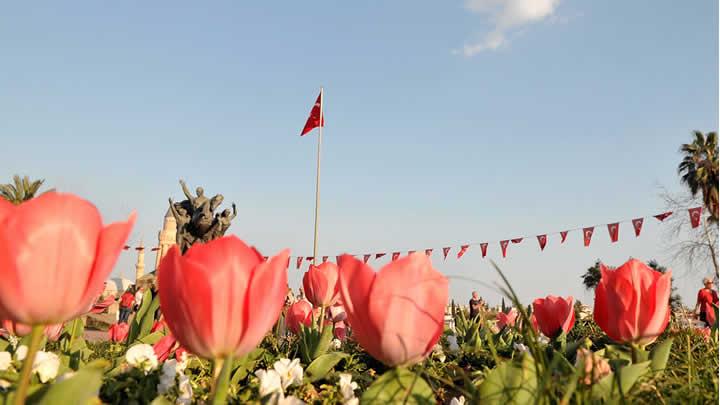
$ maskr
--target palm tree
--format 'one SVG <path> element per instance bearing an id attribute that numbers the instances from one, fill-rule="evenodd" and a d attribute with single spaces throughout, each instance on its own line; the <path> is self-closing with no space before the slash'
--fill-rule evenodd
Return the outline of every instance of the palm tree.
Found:
<path id="1" fill-rule="evenodd" d="M 682 161 L 678 166 L 678 174 L 681 176 L 682 182 L 688 186 L 693 196 L 701 192 L 703 197 L 704 204 L 710 214 L 709 220 L 714 223 L 718 223 L 718 153 L 717 132 L 710 132 L 705 135 L 701 132 L 697 130 L 693 132 L 694 136 L 693 142 L 688 144 L 683 144 L 680 149 L 684 156 Z"/>
<path id="2" fill-rule="evenodd" d="M 35 197 L 39 189 L 44 182 L 44 179 L 36 180 L 31 182 L 28 176 L 24 176 L 22 180 L 18 174 L 13 177 L 13 183 L 4 184 L 0 185 L 0 197 L 16 205 L 18 205 L 25 201 L 29 200 Z"/>

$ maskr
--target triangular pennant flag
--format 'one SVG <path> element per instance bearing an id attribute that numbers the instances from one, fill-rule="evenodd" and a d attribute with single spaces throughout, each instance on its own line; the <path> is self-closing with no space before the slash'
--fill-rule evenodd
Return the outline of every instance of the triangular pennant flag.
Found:
<path id="1" fill-rule="evenodd" d="M 297 257 L 296 264 L 296 269 L 300 269 L 302 262 L 304 258 L 302 257 Z"/>
<path id="2" fill-rule="evenodd" d="M 267 261 L 269 257 L 267 256 L 263 256 L 263 260 L 266 261 Z"/>
<path id="3" fill-rule="evenodd" d="M 587 247 L 590 245 L 591 240 L 594 228 L 595 227 L 585 227 L 587 228 L 583 228 L 584 246 Z"/>
<path id="4" fill-rule="evenodd" d="M 618 240 L 619 223 L 612 223 L 607 225 L 611 241 L 613 243 L 617 242 Z"/>
<path id="5" fill-rule="evenodd" d="M 480 245 L 483 259 L 485 256 L 486 258 L 487 252 L 488 243 L 481 243 Z"/>
<path id="6" fill-rule="evenodd" d="M 662 222 L 663 221 L 672 214 L 672 211 L 668 211 L 661 214 L 655 215 L 653 216 L 657 219 Z"/>
<path id="7" fill-rule="evenodd" d="M 408 253 L 408 255 L 410 255 L 416 252 L 415 250 L 409 250 Z"/>
<path id="8" fill-rule="evenodd" d="M 561 243 L 564 243 L 567 237 L 569 231 L 562 231 L 560 232 L 561 238 Z"/>
<path id="9" fill-rule="evenodd" d="M 443 249 L 442 247 L 443 253 L 443 257 L 444 261 L 446 259 L 451 248 L 449 247 L 444 247 Z"/>
<path id="10" fill-rule="evenodd" d="M 642 218 L 637 218 L 632 220 L 632 224 L 635 232 L 636 237 L 640 236 L 641 231 L 644 219 Z"/>
<path id="11" fill-rule="evenodd" d="M 289 255 L 286 263 L 286 269 L 289 269 L 290 265 L 290 258 Z"/>
<path id="12" fill-rule="evenodd" d="M 314 259 L 314 257 L 306 257 L 306 260 L 309 261 L 313 261 Z"/>
<path id="13" fill-rule="evenodd" d="M 378 259 L 386 255 L 386 253 L 379 253 L 375 254 L 375 259 Z"/>
<path id="14" fill-rule="evenodd" d="M 400 252 L 393 252 L 392 255 L 392 261 L 394 261 L 398 259 L 400 255 Z"/>
<path id="15" fill-rule="evenodd" d="M 300 136 L 302 136 L 313 130 L 315 128 L 320 127 L 324 127 L 324 115 L 321 110 L 322 96 L 322 91 L 318 96 L 316 101 L 311 110 L 310 114 L 302 131 Z"/>
<path id="16" fill-rule="evenodd" d="M 431 248 L 429 249 L 425 249 L 425 252 L 426 256 L 430 257 L 432 255 L 433 249 Z"/>
<path id="17" fill-rule="evenodd" d="M 322 259 L 322 263 L 323 263 L 327 262 L 328 258 L 328 256 L 323 256 Z"/>
<path id="18" fill-rule="evenodd" d="M 547 235 L 543 234 L 544 235 L 538 235 L 537 238 L 542 252 L 547 243 Z"/>
<path id="19" fill-rule="evenodd" d="M 130 246 L 128 245 L 124 245 L 123 248 L 123 250 L 129 250 L 130 248 Z"/>
<path id="20" fill-rule="evenodd" d="M 153 251 L 158 251 L 161 249 L 158 247 L 154 247 L 150 250 Z"/>
<path id="21" fill-rule="evenodd" d="M 503 258 L 507 257 L 506 256 L 507 249 L 509 242 L 508 240 L 501 240 L 500 243 Z"/>
<path id="22" fill-rule="evenodd" d="M 341 256 L 336 256 L 336 262 L 334 263 L 339 264 Z"/>
<path id="23" fill-rule="evenodd" d="M 366 263 L 367 263 L 370 258 L 373 255 L 369 254 L 365 254 L 363 257 L 363 262 Z"/>
<path id="24" fill-rule="evenodd" d="M 691 226 L 692 228 L 696 228 L 700 225 L 701 221 L 702 207 L 695 207 L 697 208 L 692 208 L 688 210 L 690 217 L 691 222 Z"/>
<path id="25" fill-rule="evenodd" d="M 522 242 L 523 238 L 514 238 L 516 239 L 512 239 L 511 242 L 515 244 L 518 244 Z"/>
<path id="26" fill-rule="evenodd" d="M 465 253 L 469 247 L 469 245 L 462 245 L 459 252 L 458 251 L 457 257 L 458 259 L 462 257 Z"/>

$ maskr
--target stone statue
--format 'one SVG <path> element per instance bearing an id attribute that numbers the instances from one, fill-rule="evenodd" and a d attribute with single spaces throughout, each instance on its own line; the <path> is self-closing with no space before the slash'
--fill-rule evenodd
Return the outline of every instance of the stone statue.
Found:
<path id="1" fill-rule="evenodd" d="M 181 188 L 187 199 L 176 204 L 170 197 L 170 209 L 177 223 L 177 229 L 176 242 L 182 253 L 186 252 L 193 244 L 199 242 L 204 243 L 223 236 L 230 226 L 231 222 L 237 215 L 236 205 L 232 204 L 232 215 L 229 209 L 225 209 L 221 214 L 215 214 L 215 210 L 222 204 L 224 197 L 218 194 L 209 199 L 205 195 L 202 187 L 196 187 L 196 197 L 191 194 L 184 180 L 180 180 Z"/>

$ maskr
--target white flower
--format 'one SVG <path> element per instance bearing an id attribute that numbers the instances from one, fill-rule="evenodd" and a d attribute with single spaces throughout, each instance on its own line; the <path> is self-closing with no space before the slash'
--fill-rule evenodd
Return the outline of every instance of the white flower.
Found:
<path id="1" fill-rule="evenodd" d="M 345 401 L 343 404 L 344 405 L 359 405 L 359 399 L 356 397 L 354 397 L 350 399 Z"/>
<path id="2" fill-rule="evenodd" d="M 529 350 L 528 347 L 521 343 L 514 343 L 513 345 L 514 349 L 520 352 L 521 353 L 527 352 Z"/>
<path id="3" fill-rule="evenodd" d="M 9 335 L 5 337 L 9 342 L 13 349 L 15 349 L 17 346 L 19 342 L 19 338 L 13 335 Z"/>
<path id="4" fill-rule="evenodd" d="M 450 405 L 464 405 L 465 403 L 465 398 L 462 396 L 458 397 L 456 397 L 452 398 L 449 404 Z"/>
<path id="5" fill-rule="evenodd" d="M 273 370 L 258 370 L 254 373 L 260 381 L 259 393 L 262 398 L 269 394 L 274 393 L 278 393 L 283 394 L 283 388 L 281 379 L 280 375 L 277 371 Z"/>
<path id="6" fill-rule="evenodd" d="M 67 380 L 71 378 L 75 375 L 75 372 L 69 371 L 57 377 L 55 382 L 58 383 Z"/>
<path id="7" fill-rule="evenodd" d="M 280 376 L 283 390 L 292 385 L 301 383 L 303 378 L 303 370 L 299 359 L 290 360 L 288 359 L 280 359 L 274 363 L 273 368 Z"/>
<path id="8" fill-rule="evenodd" d="M 37 373 L 40 380 L 43 383 L 55 378 L 57 375 L 60 364 L 60 358 L 54 353 L 50 352 L 38 351 L 33 362 L 32 372 Z"/>
<path id="9" fill-rule="evenodd" d="M 0 389 L 6 390 L 7 388 L 11 387 L 11 383 L 9 381 L 2 379 L 0 379 Z"/>
<path id="10" fill-rule="evenodd" d="M 336 338 L 331 341 L 331 346 L 334 350 L 338 350 L 341 348 L 342 344 L 342 343 L 338 338 L 337 340 Z"/>
<path id="11" fill-rule="evenodd" d="M 547 345 L 550 341 L 548 338 L 543 335 L 539 335 L 537 339 L 537 341 L 538 343 Z"/>
<path id="12" fill-rule="evenodd" d="M 446 359 L 442 346 L 438 343 L 433 347 L 433 353 L 437 358 L 440 362 L 444 362 Z"/>
<path id="13" fill-rule="evenodd" d="M 11 365 L 12 359 L 10 353 L 6 351 L 2 351 L 4 352 L 0 352 L 0 371 L 4 371 L 8 369 Z"/>
<path id="14" fill-rule="evenodd" d="M 15 354 L 16 360 L 21 361 L 22 361 L 26 358 L 28 350 L 28 347 L 24 345 L 21 345 L 16 349 Z"/>
<path id="15" fill-rule="evenodd" d="M 354 392 L 358 387 L 357 383 L 352 381 L 352 375 L 347 373 L 340 373 L 339 376 L 339 382 L 340 390 L 342 394 L 345 401 L 351 400 L 355 396 Z"/>
<path id="16" fill-rule="evenodd" d="M 305 405 L 306 403 L 298 398 L 294 396 L 289 396 L 287 397 L 282 397 L 278 398 L 277 402 L 277 405 Z"/>
<path id="17" fill-rule="evenodd" d="M 460 350 L 459 345 L 458 347 L 457 337 L 454 335 L 450 335 L 448 336 L 447 337 L 448 345 L 448 349 L 452 352 L 456 352 Z"/>
<path id="18" fill-rule="evenodd" d="M 175 380 L 177 365 L 177 361 L 173 359 L 163 362 L 162 370 L 157 387 L 157 393 L 164 394 L 172 388 L 175 384 Z"/>
<path id="19" fill-rule="evenodd" d="M 127 362 L 132 366 L 143 370 L 146 374 L 158 367 L 158 360 L 151 345 L 145 344 L 139 344 L 129 348 L 125 356 Z"/>
<path id="20" fill-rule="evenodd" d="M 193 397 L 193 393 L 189 378 L 184 374 L 180 374 L 178 380 L 178 388 L 179 394 L 175 404 L 180 405 L 191 405 Z"/>

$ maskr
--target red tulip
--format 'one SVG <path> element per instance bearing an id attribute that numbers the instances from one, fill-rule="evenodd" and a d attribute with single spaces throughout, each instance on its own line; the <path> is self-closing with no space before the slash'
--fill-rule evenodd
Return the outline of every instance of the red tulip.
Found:
<path id="1" fill-rule="evenodd" d="M 535 332 L 536 334 L 539 330 L 539 326 L 538 323 L 537 318 L 534 313 L 533 313 L 530 318 L 531 320 L 531 326 L 532 328 Z"/>
<path id="2" fill-rule="evenodd" d="M 151 329 L 151 333 L 153 333 L 157 331 L 164 331 L 164 330 L 166 327 L 164 320 L 160 320 L 162 321 L 155 321 Z"/>
<path id="3" fill-rule="evenodd" d="M 64 324 L 61 323 L 59 324 L 50 325 L 46 326 L 44 332 L 49 341 L 54 342 L 58 341 L 64 330 Z"/>
<path id="4" fill-rule="evenodd" d="M 103 226 L 99 212 L 91 203 L 73 195 L 50 192 L 16 206 L 0 200 L 0 280 L 0 312 L 8 319 L 29 325 L 52 324 L 62 323 L 86 312 L 103 288 L 103 284 L 112 270 L 135 221 L 134 212 L 127 221 Z"/>
<path id="5" fill-rule="evenodd" d="M 286 317 L 286 325 L 289 330 L 295 334 L 299 333 L 300 324 L 310 327 L 312 323 L 312 319 L 313 309 L 311 304 L 305 300 L 300 300 L 291 305 L 288 309 Z"/>
<path id="6" fill-rule="evenodd" d="M 112 342 L 118 343 L 123 342 L 127 339 L 129 332 L 129 324 L 122 322 L 124 323 L 116 323 L 110 326 L 108 330 L 109 337 Z"/>
<path id="7" fill-rule="evenodd" d="M 153 346 L 153 350 L 159 362 L 164 362 L 169 356 L 172 352 L 173 347 L 176 345 L 177 341 L 172 334 L 161 337 Z"/>
<path id="8" fill-rule="evenodd" d="M 175 358 L 181 361 L 183 354 L 189 355 L 189 352 L 184 347 L 180 346 L 175 350 Z"/>
<path id="9" fill-rule="evenodd" d="M 241 356 L 250 352 L 273 327 L 281 312 L 287 291 L 287 276 L 286 267 L 289 251 L 285 250 L 266 261 L 256 249 L 249 247 L 235 236 L 227 236 L 206 243 L 193 245 L 183 256 L 174 245 L 160 263 L 158 274 L 160 306 L 168 328 L 182 345 L 201 357 L 217 359 L 235 355 Z"/>
<path id="10" fill-rule="evenodd" d="M 498 328 L 502 329 L 504 327 L 514 327 L 518 314 L 517 310 L 515 308 L 511 308 L 507 313 L 502 312 L 498 312 L 496 315 L 497 324 Z"/>
<path id="11" fill-rule="evenodd" d="M 574 299 L 570 296 L 565 298 L 549 295 L 545 298 L 539 298 L 533 301 L 533 313 L 536 318 L 539 327 L 542 333 L 549 338 L 553 339 L 557 337 L 562 333 L 568 333 L 575 323 Z"/>
<path id="12" fill-rule="evenodd" d="M 338 269 L 337 265 L 331 262 L 327 262 L 317 266 L 310 266 L 310 269 L 303 275 L 303 286 L 306 297 L 315 307 L 327 307 L 335 304 L 339 298 L 339 294 L 337 282 L 338 278 Z"/>
<path id="13" fill-rule="evenodd" d="M 670 315 L 669 299 L 671 288 L 671 270 L 664 274 L 656 271 L 640 261 L 632 259 L 613 271 L 601 264 L 601 280 L 595 291 L 594 318 L 596 322 L 612 340 L 622 343 L 631 343 L 639 345 L 646 345 L 653 342 L 667 327 Z"/>
<path id="14" fill-rule="evenodd" d="M 444 328 L 444 317 L 448 296 L 448 279 L 433 268 L 430 259 L 423 253 L 412 253 L 385 266 L 377 273 L 363 262 L 349 255 L 343 255 L 340 260 L 340 289 L 343 299 L 348 321 L 353 331 L 353 336 L 364 349 L 374 357 L 389 366 L 411 365 L 420 361 L 430 353 L 437 342 Z"/>
<path id="15" fill-rule="evenodd" d="M 2 326 L 8 334 L 20 337 L 25 336 L 30 334 L 32 330 L 31 326 L 8 320 L 2 320 Z M 44 335 L 51 341 L 57 341 L 62 334 L 65 325 L 61 323 L 59 324 L 55 324 L 49 325 L 44 328 Z"/>

